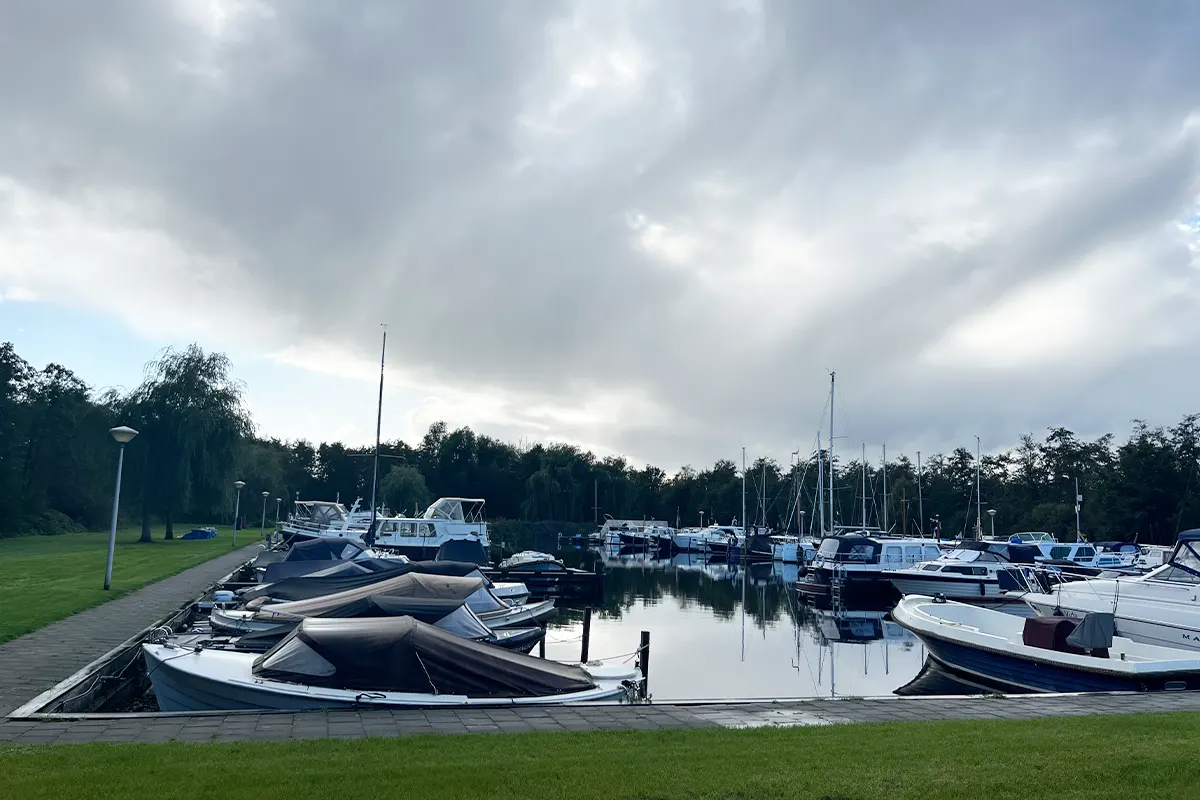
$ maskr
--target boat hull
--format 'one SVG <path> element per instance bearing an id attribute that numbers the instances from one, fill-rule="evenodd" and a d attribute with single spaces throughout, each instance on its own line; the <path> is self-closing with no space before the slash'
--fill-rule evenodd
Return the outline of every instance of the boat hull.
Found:
<path id="1" fill-rule="evenodd" d="M 901 597 L 891 581 L 885 579 L 879 571 L 855 573 L 837 577 L 840 582 L 840 592 L 835 594 L 832 583 L 835 579 L 830 570 L 810 567 L 806 571 L 805 577 L 797 585 L 797 592 L 809 602 L 819 605 L 833 603 L 836 597 L 838 603 L 863 607 L 887 607 Z"/>
<path id="2" fill-rule="evenodd" d="M 973 600 L 986 599 L 1002 599 L 1003 595 L 995 578 L 967 578 L 959 579 L 931 576 L 927 578 L 919 575 L 901 577 L 893 576 L 888 579 L 903 596 L 915 594 L 933 596 L 940 594 L 951 599 Z"/>

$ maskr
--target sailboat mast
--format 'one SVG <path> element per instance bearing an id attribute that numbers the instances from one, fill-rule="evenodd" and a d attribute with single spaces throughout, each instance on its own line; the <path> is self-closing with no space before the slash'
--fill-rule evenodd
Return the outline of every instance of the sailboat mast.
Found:
<path id="1" fill-rule="evenodd" d="M 835 520 L 834 499 L 834 451 L 833 447 L 834 437 L 834 411 L 835 389 L 836 372 L 831 370 L 830 409 L 830 431 L 828 459 L 829 459 L 828 485 L 829 505 L 829 530 L 832 534 Z"/>
<path id="2" fill-rule="evenodd" d="M 745 523 L 746 519 L 746 460 L 745 447 L 742 447 L 742 512 L 740 521 L 744 533 L 746 529 Z"/>
<path id="3" fill-rule="evenodd" d="M 981 459 L 980 454 L 981 450 L 980 437 L 976 435 L 977 445 L 976 472 L 977 515 L 976 539 L 982 538 L 981 511 L 981 482 L 980 478 L 981 474 Z"/>
<path id="4" fill-rule="evenodd" d="M 867 467 L 865 455 L 865 441 L 862 445 L 862 507 L 862 526 L 865 531 L 867 525 Z"/>
<path id="5" fill-rule="evenodd" d="M 882 486 L 883 500 L 882 523 L 882 528 L 886 533 L 888 529 L 888 508 L 887 487 L 886 456 L 886 443 L 882 448 Z"/>
<path id="6" fill-rule="evenodd" d="M 922 480 L 921 453 L 917 450 L 917 477 L 918 499 L 919 527 L 920 534 L 923 539 L 923 527 L 925 519 L 923 512 L 923 497 L 921 484 Z"/>
<path id="7" fill-rule="evenodd" d="M 379 393 L 377 412 L 377 426 L 375 447 L 373 463 L 373 473 L 371 497 L 371 530 L 373 534 L 375 528 L 377 513 L 376 492 L 377 494 L 380 452 L 382 408 L 386 346 L 386 323 L 383 328 Z"/>
<path id="8" fill-rule="evenodd" d="M 821 435 L 818 431 L 818 438 L 817 459 L 818 463 L 817 484 L 817 502 L 820 528 L 820 532 L 822 536 L 826 533 L 825 516 L 825 504 L 823 496 L 824 483 L 823 479 L 824 467 L 824 460 L 822 456 Z"/>

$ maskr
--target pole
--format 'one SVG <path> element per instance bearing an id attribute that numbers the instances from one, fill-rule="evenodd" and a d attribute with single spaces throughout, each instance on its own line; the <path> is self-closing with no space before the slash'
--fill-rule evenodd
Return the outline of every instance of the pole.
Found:
<path id="1" fill-rule="evenodd" d="M 650 662 L 650 635 L 649 631 L 641 631 L 640 635 L 639 652 L 640 653 L 639 664 L 642 674 L 642 695 L 646 696 L 648 688 L 648 681 Z"/>
<path id="2" fill-rule="evenodd" d="M 276 498 L 276 511 L 275 524 L 278 529 L 279 524 L 280 509 L 282 498 Z"/>
<path id="3" fill-rule="evenodd" d="M 919 529 L 921 533 L 921 537 L 923 540 L 923 527 L 925 518 L 923 512 L 923 498 L 921 484 L 922 477 L 921 464 L 921 453 L 917 450 L 917 464 L 918 468 L 917 473 L 918 502 L 919 524 Z"/>
<path id="4" fill-rule="evenodd" d="M 829 517 L 829 532 L 832 534 L 835 520 L 834 499 L 834 452 L 833 448 L 834 436 L 834 416 L 835 382 L 836 371 L 831 371 L 830 408 L 830 429 L 828 463 L 829 467 L 828 475 Z"/>
<path id="5" fill-rule="evenodd" d="M 1081 495 L 1079 489 L 1079 483 L 1078 476 L 1076 473 L 1075 480 L 1075 505 L 1076 527 L 1076 541 L 1082 541 L 1080 520 L 1081 500 Z"/>
<path id="6" fill-rule="evenodd" d="M 240 513 L 240 493 L 241 489 L 240 487 L 236 489 L 235 508 L 235 512 L 233 526 L 232 545 L 235 550 L 236 548 L 236 544 L 239 513 Z"/>
<path id="7" fill-rule="evenodd" d="M 976 435 L 977 445 L 976 474 L 977 494 L 977 516 L 976 539 L 982 538 L 981 511 L 981 493 L 980 488 L 981 484 L 980 480 L 981 470 L 980 443 L 980 437 Z"/>
<path id="8" fill-rule="evenodd" d="M 580 659 L 581 663 L 587 663 L 589 654 L 590 635 L 592 611 L 590 606 L 585 609 L 584 613 L 581 652 Z"/>
<path id="9" fill-rule="evenodd" d="M 262 512 L 260 524 L 260 538 L 265 538 L 265 519 L 268 495 L 270 493 L 264 492 L 263 495 L 263 499 Z"/>
<path id="10" fill-rule="evenodd" d="M 742 449 L 742 488 L 741 517 L 740 521 L 743 531 L 743 545 L 745 545 L 746 517 L 746 465 L 745 446 Z"/>
<path id="11" fill-rule="evenodd" d="M 865 531 L 867 525 L 867 468 L 865 456 L 865 441 L 862 445 L 862 507 L 862 526 Z"/>
<path id="12" fill-rule="evenodd" d="M 594 479 L 594 504 L 593 508 L 594 514 L 594 524 L 598 524 L 598 479 Z"/>
<path id="13" fill-rule="evenodd" d="M 118 467 L 115 487 L 107 555 L 105 575 L 103 589 L 107 592 L 110 588 L 111 578 L 115 547 L 115 539 L 119 504 L 119 500 L 125 443 L 120 443 Z"/>
<path id="14" fill-rule="evenodd" d="M 826 534 L 825 515 L 824 487 L 823 484 L 824 461 L 822 450 L 820 433 L 818 433 L 818 442 L 817 459 L 818 463 L 817 486 L 817 500 L 819 519 L 820 531 L 821 537 Z"/>
<path id="15" fill-rule="evenodd" d="M 386 325 L 385 323 L 382 339 L 380 380 L 377 413 L 377 427 L 373 471 L 371 498 L 371 524 L 370 529 L 372 536 L 375 530 L 377 510 L 376 496 L 378 481 L 378 472 L 380 452 L 381 426 L 385 360 L 386 352 Z"/>
<path id="16" fill-rule="evenodd" d="M 883 497 L 882 528 L 885 533 L 888 531 L 888 509 L 887 486 L 886 461 L 886 443 L 882 448 L 882 489 Z"/>

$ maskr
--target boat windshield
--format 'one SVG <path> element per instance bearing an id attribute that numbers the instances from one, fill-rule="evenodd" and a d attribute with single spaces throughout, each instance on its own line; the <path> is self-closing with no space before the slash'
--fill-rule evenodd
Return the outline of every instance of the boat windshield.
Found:
<path id="1" fill-rule="evenodd" d="M 1169 564 L 1153 576 L 1158 579 L 1191 584 L 1200 584 L 1200 552 L 1195 548 L 1200 547 L 1200 542 L 1180 542 L 1171 557 Z"/>
<path id="2" fill-rule="evenodd" d="M 957 549 L 944 556 L 944 560 L 950 560 L 962 562 L 969 562 L 977 560 L 982 553 L 977 550 L 971 550 Z"/>

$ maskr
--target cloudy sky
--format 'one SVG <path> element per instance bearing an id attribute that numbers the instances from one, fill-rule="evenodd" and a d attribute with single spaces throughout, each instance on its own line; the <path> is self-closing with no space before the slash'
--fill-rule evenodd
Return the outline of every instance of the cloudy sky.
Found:
<path id="1" fill-rule="evenodd" d="M 230 353 L 262 434 L 364 443 L 372 439 L 381 322 L 389 325 L 384 437 L 416 438 L 436 418 L 512 440 L 558 439 L 671 467 L 749 453 L 779 457 L 812 445 L 828 395 L 828 369 L 838 370 L 840 447 L 932 452 L 982 439 L 987 450 L 1058 423 L 1085 434 L 1126 431 L 1135 416 L 1165 424 L 1200 408 L 1200 223 L 1200 5 L 1175 2 L 837 2 L 789 0 L 338 2 L 287 0 L 44 1 L 0 3 L 0 335 L 36 364 L 60 360 L 97 386 L 132 386 L 159 348 L 191 342 Z"/>

